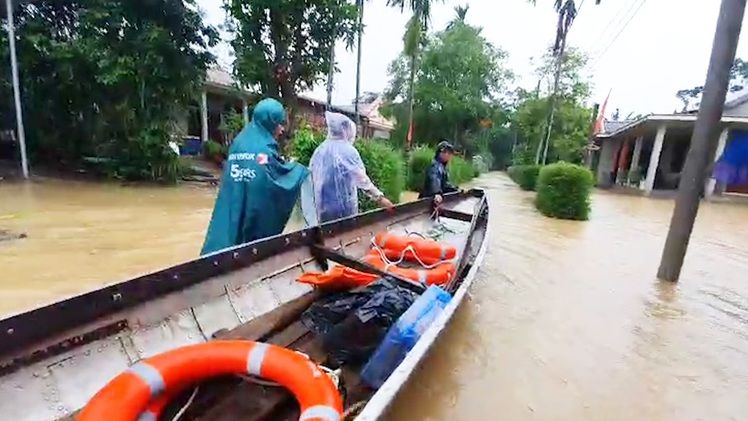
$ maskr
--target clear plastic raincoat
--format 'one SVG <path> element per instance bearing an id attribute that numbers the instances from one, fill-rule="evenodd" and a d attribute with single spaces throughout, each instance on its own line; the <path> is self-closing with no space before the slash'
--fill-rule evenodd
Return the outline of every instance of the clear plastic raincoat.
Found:
<path id="1" fill-rule="evenodd" d="M 342 114 L 327 112 L 325 114 L 328 131 L 326 140 L 315 150 L 310 161 L 310 168 L 314 185 L 315 199 L 320 222 L 325 222 L 355 215 L 358 211 L 358 200 L 357 189 L 361 189 L 366 195 L 375 200 L 380 198 L 384 195 L 372 182 L 368 176 L 360 155 L 353 145 L 356 135 L 356 126 L 354 122 Z"/>

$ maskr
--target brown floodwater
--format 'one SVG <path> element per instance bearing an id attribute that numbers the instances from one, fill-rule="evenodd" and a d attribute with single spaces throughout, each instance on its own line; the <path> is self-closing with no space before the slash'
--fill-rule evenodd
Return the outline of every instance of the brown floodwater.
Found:
<path id="1" fill-rule="evenodd" d="M 470 296 L 386 418 L 393 421 L 471 420 L 748 420 L 748 206 L 705 204 L 701 209 L 680 284 L 660 283 L 654 278 L 673 206 L 669 201 L 596 193 L 590 222 L 572 222 L 547 219 L 533 211 L 531 194 L 517 190 L 503 175 L 491 174 L 476 182 L 488 190 L 491 201 L 492 230 L 488 254 Z M 199 187 L 162 188 L 47 181 L 36 184 L 0 184 L 0 230 L 25 231 L 29 238 L 0 244 L 0 313 L 13 312 L 189 259 L 199 254 L 216 190 Z"/>

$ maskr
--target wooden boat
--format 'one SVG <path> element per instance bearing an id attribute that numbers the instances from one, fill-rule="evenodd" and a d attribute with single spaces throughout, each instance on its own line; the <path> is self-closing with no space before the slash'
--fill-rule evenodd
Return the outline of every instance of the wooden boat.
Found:
<path id="1" fill-rule="evenodd" d="M 380 419 L 461 303 L 485 254 L 488 231 L 488 204 L 482 189 L 446 195 L 438 212 L 427 199 L 400 205 L 391 211 L 379 210 L 242 245 L 124 282 L 118 283 L 0 320 L 0 420 L 29 421 L 75 420 L 78 412 L 108 382 L 140 360 L 180 347 L 220 339 L 240 339 L 270 343 L 303 352 L 318 364 L 325 364 L 326 354 L 319 339 L 299 322 L 300 315 L 323 293 L 295 280 L 303 273 L 331 261 L 376 274 L 377 269 L 355 260 L 368 251 L 371 237 L 381 232 L 426 234 L 441 227 L 439 241 L 457 246 L 456 271 L 445 288 L 453 297 L 382 386 L 377 391 L 366 388 L 359 379 L 360 367 L 343 367 L 345 419 L 370 420 Z M 282 388 L 235 377 L 213 379 L 201 385 L 199 393 L 186 392 L 176 397 L 159 419 L 173 420 L 175 411 L 184 408 L 178 420 L 222 421 L 237 420 L 295 420 L 300 418 L 294 398 Z M 412 282 L 409 287 L 424 288 Z"/>

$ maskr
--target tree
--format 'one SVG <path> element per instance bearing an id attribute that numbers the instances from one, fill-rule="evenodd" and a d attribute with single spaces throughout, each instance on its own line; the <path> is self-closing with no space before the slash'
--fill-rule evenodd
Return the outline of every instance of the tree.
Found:
<path id="1" fill-rule="evenodd" d="M 356 6 L 344 0 L 226 0 L 225 7 L 228 13 L 228 29 L 232 36 L 231 44 L 235 53 L 234 72 L 239 82 L 268 96 L 281 100 L 287 106 L 294 108 L 298 91 L 311 89 L 318 83 L 324 80 L 329 71 L 331 60 L 331 52 L 337 39 L 343 39 L 348 49 L 352 48 L 358 28 Z"/>
<path id="2" fill-rule="evenodd" d="M 743 90 L 748 82 L 748 61 L 744 61 L 740 58 L 736 58 L 733 63 L 730 73 L 730 81 L 728 89 L 729 92 L 737 92 Z M 679 90 L 675 95 L 683 104 L 681 112 L 685 112 L 689 111 L 691 105 L 698 106 L 704 87 L 700 85 L 692 88 Z"/>
<path id="3" fill-rule="evenodd" d="M 404 54 L 408 57 L 410 65 L 410 70 L 408 79 L 409 89 L 409 110 L 408 119 L 409 123 L 408 140 L 408 147 L 412 141 L 414 118 L 415 96 L 415 81 L 418 64 L 418 58 L 425 36 L 428 32 L 431 18 L 431 5 L 437 0 L 388 0 L 388 5 L 395 7 L 399 7 L 403 12 L 406 7 L 413 13 L 411 18 L 406 25 L 406 31 L 403 39 L 404 43 Z M 464 22 L 464 15 L 468 10 L 465 8 L 462 19 Z"/>
<path id="4" fill-rule="evenodd" d="M 556 96 L 556 111 L 552 124 L 547 155 L 547 162 L 559 160 L 577 163 L 581 163 L 588 136 L 589 126 L 593 112 L 584 105 L 590 94 L 589 82 L 583 70 L 588 60 L 587 56 L 575 48 L 569 48 L 564 56 Z M 548 104 L 553 94 L 553 87 L 549 86 L 536 92 L 519 91 L 515 109 L 512 115 L 511 127 L 517 138 L 513 158 L 514 164 L 532 164 L 536 162 L 537 152 L 547 128 L 546 123 Z M 536 74 L 546 77 L 552 70 L 555 60 L 551 53 L 546 53 L 536 64 Z"/>
<path id="5" fill-rule="evenodd" d="M 554 78 L 554 86 L 548 102 L 548 116 L 546 124 L 546 131 L 545 138 L 540 141 L 536 155 L 536 163 L 545 163 L 549 145 L 555 110 L 554 106 L 556 99 L 560 75 L 562 72 L 562 65 L 566 47 L 566 41 L 569 30 L 577 15 L 577 10 L 575 0 L 554 0 L 554 8 L 558 15 L 555 40 L 552 49 L 553 56 L 556 60 Z M 528 0 L 531 4 L 536 5 L 537 0 Z M 543 152 L 541 156 L 541 148 Z"/>
<path id="6" fill-rule="evenodd" d="M 166 0 L 159 2 L 140 0 L 81 0 L 74 2 L 48 1 L 18 4 L 16 24 L 19 33 L 18 46 L 24 112 L 27 123 L 30 151 L 37 162 L 67 167 L 78 167 L 85 156 L 107 157 L 106 172 L 115 177 L 139 179 L 175 178 L 175 157 L 168 144 L 176 130 L 175 123 L 200 91 L 207 67 L 214 59 L 207 49 L 217 41 L 217 32 L 204 24 L 193 0 Z M 5 48 L 8 33 L 0 31 L 0 50 Z M 5 65 L 0 78 L 9 78 Z"/>
<path id="7" fill-rule="evenodd" d="M 479 29 L 459 20 L 450 23 L 447 29 L 424 40 L 421 63 L 414 78 L 410 79 L 409 57 L 405 51 L 389 65 L 391 79 L 385 94 L 388 104 L 384 111 L 396 117 L 397 123 L 395 137 L 403 138 L 410 124 L 402 124 L 409 121 L 410 109 L 409 100 L 413 98 L 413 115 L 416 138 L 423 144 L 436 144 L 440 137 L 450 137 L 470 150 L 470 134 L 479 130 L 482 122 L 488 121 L 500 126 L 506 121 L 505 100 L 506 85 L 512 78 L 512 74 L 506 67 L 506 53 L 486 40 Z M 413 80 L 412 95 L 408 86 Z"/>

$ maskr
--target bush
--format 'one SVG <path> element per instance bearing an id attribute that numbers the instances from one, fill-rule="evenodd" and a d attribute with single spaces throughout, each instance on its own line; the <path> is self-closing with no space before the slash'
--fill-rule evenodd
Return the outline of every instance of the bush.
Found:
<path id="1" fill-rule="evenodd" d="M 454 156 L 448 165 L 449 179 L 450 183 L 458 186 L 473 179 L 475 175 L 472 163 L 459 156 Z"/>
<path id="2" fill-rule="evenodd" d="M 295 133 L 290 145 L 290 154 L 301 164 L 308 167 L 311 158 L 314 151 L 324 140 L 324 136 L 313 131 L 309 125 L 298 129 Z"/>
<path id="3" fill-rule="evenodd" d="M 203 143 L 203 155 L 207 158 L 211 158 L 220 155 L 222 151 L 222 146 L 219 142 L 209 139 Z"/>
<path id="4" fill-rule="evenodd" d="M 126 141 L 115 142 L 111 147 L 116 153 L 112 152 L 108 153 L 111 157 L 104 166 L 104 174 L 111 178 L 129 181 L 147 181 L 176 182 L 180 174 L 179 155 L 170 147 L 171 136 L 167 128 L 155 126 L 146 129 Z"/>
<path id="5" fill-rule="evenodd" d="M 436 152 L 432 149 L 427 147 L 418 147 L 411 152 L 407 170 L 407 186 L 408 190 L 417 192 L 421 190 L 424 184 L 425 177 L 429 167 L 432 163 Z"/>
<path id="6" fill-rule="evenodd" d="M 472 160 L 473 166 L 475 169 L 475 175 L 476 177 L 481 174 L 487 172 L 492 168 L 493 162 L 493 158 L 491 154 L 487 152 L 483 152 L 479 155 L 475 155 Z"/>
<path id="7" fill-rule="evenodd" d="M 564 162 L 561 162 L 542 167 L 537 182 L 537 196 L 535 202 L 536 208 L 542 213 L 547 216 L 561 219 L 578 220 L 587 220 L 590 212 L 590 192 L 594 183 L 592 173 L 585 167 Z"/>
<path id="8" fill-rule="evenodd" d="M 355 142 L 354 145 L 360 154 L 369 176 L 374 184 L 394 203 L 399 203 L 401 195 L 405 187 L 405 163 L 402 154 L 381 140 L 362 139 Z M 373 202 L 359 192 L 360 210 L 362 212 L 380 207 L 378 204 Z"/>
<path id="9" fill-rule="evenodd" d="M 541 165 L 516 165 L 508 168 L 508 175 L 514 182 L 518 184 L 520 188 L 527 191 L 531 191 L 535 190 L 539 173 L 541 169 Z"/>

